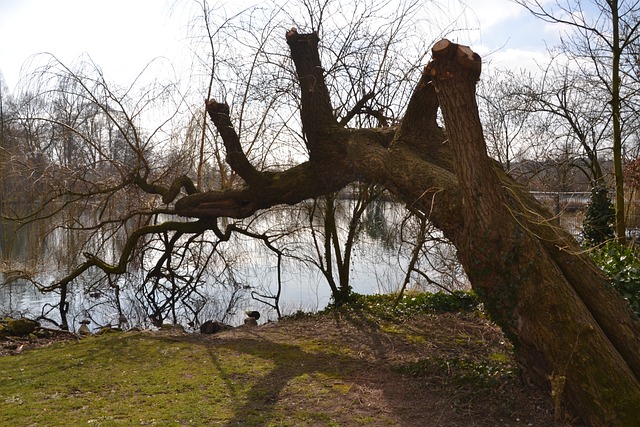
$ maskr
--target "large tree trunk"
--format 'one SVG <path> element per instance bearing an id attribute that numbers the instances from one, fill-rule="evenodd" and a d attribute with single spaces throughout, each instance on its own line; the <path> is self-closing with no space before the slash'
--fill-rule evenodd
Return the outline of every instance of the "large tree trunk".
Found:
<path id="1" fill-rule="evenodd" d="M 637 324 L 622 299 L 606 286 L 605 280 L 567 233 L 557 229 L 539 206 L 505 177 L 488 158 L 475 102 L 475 81 L 479 76 L 480 59 L 467 48 L 442 41 L 434 45 L 432 62 L 427 70 L 438 93 L 450 142 L 453 147 L 457 175 L 461 186 L 465 223 L 463 233 L 454 233 L 456 248 L 475 289 L 481 295 L 491 314 L 517 346 L 517 354 L 527 376 L 538 385 L 549 388 L 555 397 L 563 397 L 575 412 L 593 425 L 635 425 L 640 422 L 640 343 Z"/>
<path id="2" fill-rule="evenodd" d="M 605 279 L 568 233 L 554 226 L 549 213 L 503 172 L 502 168 L 488 157 L 475 99 L 475 85 L 480 75 L 481 61 L 470 49 L 444 40 L 434 45 L 432 62 L 427 66 L 408 106 L 402 125 L 393 129 L 345 129 L 334 117 L 317 50 L 318 36 L 299 34 L 294 29 L 286 35 L 301 86 L 302 122 L 311 156 L 309 162 L 280 173 L 258 173 L 243 161 L 238 141 L 229 132 L 228 108 L 211 100 L 207 106 L 214 123 L 219 128 L 228 151 L 233 152 L 238 173 L 247 183 L 247 187 L 237 191 L 186 196 L 175 204 L 181 215 L 198 217 L 247 216 L 258 210 L 280 203 L 293 203 L 338 189 L 355 180 L 382 184 L 413 208 L 420 209 L 457 247 L 459 257 L 476 291 L 482 298 L 490 314 L 514 343 L 525 378 L 550 391 L 556 402 L 564 402 L 590 426 L 633 426 L 640 424 L 640 326 L 623 299 L 608 287 Z M 437 126 L 436 117 L 439 104 L 445 121 L 446 134 Z"/>

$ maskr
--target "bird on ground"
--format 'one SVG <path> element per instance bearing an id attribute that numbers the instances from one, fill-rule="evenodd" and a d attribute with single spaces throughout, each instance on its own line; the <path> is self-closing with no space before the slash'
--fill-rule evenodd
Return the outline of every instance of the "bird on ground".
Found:
<path id="1" fill-rule="evenodd" d="M 248 317 L 257 320 L 260 318 L 260 313 L 257 311 L 246 310 L 245 313 L 247 316 Z"/>
<path id="2" fill-rule="evenodd" d="M 81 321 L 80 322 L 81 327 L 80 325 L 78 332 L 81 335 L 90 335 L 91 333 L 87 325 L 91 323 L 90 322 L 88 319 L 85 319 Z"/>
<path id="3" fill-rule="evenodd" d="M 128 320 L 124 314 L 122 313 L 121 312 L 118 318 L 118 327 L 121 328 L 127 324 L 128 324 Z"/>

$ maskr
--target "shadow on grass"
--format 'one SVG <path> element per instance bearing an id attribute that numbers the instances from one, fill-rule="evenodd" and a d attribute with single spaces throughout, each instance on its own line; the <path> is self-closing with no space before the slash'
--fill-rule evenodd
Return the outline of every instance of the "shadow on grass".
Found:
<path id="1" fill-rule="evenodd" d="M 169 338 L 205 346 L 215 369 L 235 402 L 232 417 L 221 424 L 227 426 L 323 425 L 414 426 L 494 426 L 498 420 L 506 425 L 521 425 L 521 418 L 533 421 L 532 425 L 548 425 L 549 417 L 545 410 L 535 408 L 542 400 L 524 392 L 514 383 L 501 390 L 478 388 L 476 383 L 460 376 L 458 383 L 447 366 L 432 361 L 430 356 L 446 357 L 482 350 L 482 342 L 477 349 L 473 341 L 460 343 L 453 339 L 461 326 L 459 318 L 443 319 L 444 323 L 433 322 L 418 328 L 407 325 L 380 325 L 373 319 L 343 313 L 318 319 L 295 320 L 296 327 L 240 329 L 214 336 L 189 335 Z M 418 375 L 401 373 L 397 368 L 416 365 L 416 359 L 420 368 Z M 416 340 L 427 344 L 414 346 L 404 338 L 407 330 Z M 462 337 L 479 327 L 470 323 Z M 428 330 L 429 326 L 443 329 L 435 336 Z M 235 361 L 226 360 L 236 354 Z"/>
<path id="2" fill-rule="evenodd" d="M 315 354 L 304 350 L 297 346 L 255 339 L 242 338 L 231 340 L 220 341 L 220 347 L 227 347 L 236 351 L 240 351 L 248 355 L 261 358 L 268 358 L 273 366 L 256 380 L 245 397 L 244 404 L 237 408 L 235 417 L 225 424 L 229 426 L 248 425 L 267 425 L 275 420 L 287 417 L 284 401 L 303 400 L 310 397 L 319 398 L 318 393 L 312 389 L 312 377 L 318 374 L 339 379 L 353 369 L 354 360 L 348 357 L 319 353 Z M 297 378 L 304 378 L 309 388 L 308 390 L 302 385 L 294 392 L 299 394 L 298 399 L 284 399 L 283 390 Z M 302 413 L 292 414 L 293 418 L 308 417 L 314 418 L 321 417 L 321 413 L 312 413 L 321 410 L 322 406 L 319 402 L 315 407 L 301 408 Z M 217 359 L 215 352 L 211 352 L 212 358 L 219 368 L 222 376 L 227 376 L 223 371 L 222 364 Z M 333 399 L 336 397 L 327 395 L 326 398 Z"/>
<path id="3" fill-rule="evenodd" d="M 355 425 L 380 426 L 397 425 L 410 426 L 487 427 L 497 425 L 549 425 L 553 418 L 543 414 L 547 400 L 525 392 L 513 381 L 499 385 L 499 389 L 485 387 L 470 374 L 494 375 L 484 368 L 501 347 L 500 337 L 480 323 L 449 316 L 429 317 L 407 321 L 382 321 L 356 312 L 307 317 L 258 328 L 240 328 L 212 336 L 197 334 L 178 335 L 137 333 L 92 338 L 79 344 L 34 353 L 25 359 L 24 369 L 8 368 L 12 378 L 0 379 L 17 397 L 26 387 L 43 408 L 56 399 L 40 399 L 43 392 L 65 402 L 63 406 L 74 420 L 127 419 L 134 415 L 193 425 L 254 426 L 332 426 Z M 87 403 L 81 410 L 66 404 L 74 401 Z M 36 417 L 22 425 L 38 425 L 45 419 Z M 16 379 L 21 379 L 23 390 L 16 388 Z M 24 362 L 11 358 L 11 365 Z M 47 420 L 47 425 L 65 425 Z"/>
<path id="4" fill-rule="evenodd" d="M 209 338 L 200 336 L 170 337 L 171 341 L 182 340 L 206 346 L 213 364 L 229 393 L 238 403 L 235 409 L 235 415 L 223 425 L 228 426 L 311 425 L 416 425 L 416 413 L 424 413 L 414 405 L 418 399 L 416 391 L 384 365 L 349 354 L 346 350 L 323 339 L 319 340 L 312 337 L 292 337 L 291 341 L 297 343 L 285 343 L 286 336 L 279 336 L 275 339 L 269 334 L 264 334 L 259 330 L 244 329 L 229 335 L 223 334 Z M 222 358 L 236 352 L 248 357 L 241 358 L 250 364 L 253 359 L 260 367 L 263 363 L 266 367 L 258 372 L 250 366 L 246 371 Z M 382 334 L 373 334 L 369 332 L 362 335 L 362 343 L 383 358 Z M 392 375 L 397 377 L 391 390 L 384 387 L 383 375 Z M 245 380 L 251 383 L 249 389 L 239 383 Z M 340 333 L 340 326 L 335 323 L 336 333 Z"/>

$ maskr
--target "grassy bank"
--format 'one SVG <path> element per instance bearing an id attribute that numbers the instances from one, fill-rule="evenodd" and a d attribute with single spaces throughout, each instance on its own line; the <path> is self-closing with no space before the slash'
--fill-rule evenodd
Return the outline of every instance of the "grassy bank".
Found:
<path id="1" fill-rule="evenodd" d="M 552 425 L 551 405 L 546 397 L 521 385 L 509 346 L 497 328 L 474 311 L 438 313 L 434 310 L 394 312 L 379 301 L 362 300 L 351 308 L 314 315 L 301 315 L 278 322 L 251 328 L 239 328 L 213 335 L 154 332 L 117 333 L 71 341 L 0 358 L 0 425 L 19 426 L 219 425 L 224 426 L 439 426 Z"/>

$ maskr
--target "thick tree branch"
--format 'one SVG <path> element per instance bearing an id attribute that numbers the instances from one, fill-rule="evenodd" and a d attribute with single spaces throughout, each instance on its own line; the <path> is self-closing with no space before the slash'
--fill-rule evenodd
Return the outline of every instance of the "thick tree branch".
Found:
<path id="1" fill-rule="evenodd" d="M 307 199 L 332 192 L 338 191 L 356 178 L 353 172 L 346 171 L 339 174 L 328 174 L 309 161 L 281 172 L 264 174 L 264 180 L 260 184 L 239 189 L 201 193 L 182 198 L 175 204 L 176 211 L 179 215 L 203 218 L 221 216 L 240 218 L 248 217 L 258 210 L 281 204 L 287 204 L 291 205 Z M 326 174 L 324 179 L 318 178 Z"/>
<path id="2" fill-rule="evenodd" d="M 463 191 L 465 208 L 470 211 L 466 217 L 468 221 L 473 221 L 481 237 L 495 241 L 501 238 L 505 230 L 494 229 L 492 222 L 496 212 L 504 211 L 506 202 L 502 193 L 495 190 L 501 185 L 494 169 L 495 165 L 487 155 L 487 149 L 476 103 L 475 86 L 480 75 L 481 65 L 480 57 L 466 46 L 457 45 L 445 39 L 436 43 L 433 48 L 433 58 L 424 72 L 431 78 L 437 94 L 440 99 L 448 137 L 453 149 L 458 179 Z"/>
<path id="3" fill-rule="evenodd" d="M 348 157 L 348 147 L 351 140 L 361 138 L 373 138 L 377 143 L 388 147 L 392 134 L 383 132 L 379 134 L 344 130 L 336 122 L 325 82 L 318 52 L 318 34 L 299 34 L 293 29 L 287 33 L 287 39 L 300 82 L 302 96 L 301 118 L 310 154 L 310 161 L 281 172 L 260 173 L 248 161 L 240 146 L 239 139 L 230 121 L 228 105 L 207 100 L 207 110 L 221 135 L 227 149 L 227 163 L 248 183 L 245 188 L 194 194 L 183 198 L 176 203 L 176 212 L 183 216 L 204 218 L 219 216 L 243 218 L 251 215 L 260 209 L 267 208 L 280 204 L 294 204 L 306 199 L 337 191 L 357 178 Z"/>
<path id="4" fill-rule="evenodd" d="M 229 115 L 229 106 L 225 103 L 219 103 L 214 100 L 208 100 L 205 102 L 207 111 L 220 135 L 226 148 L 226 161 L 233 170 L 250 185 L 257 185 L 263 183 L 263 175 L 253 167 L 247 158 L 243 150 L 238 136 L 231 122 Z"/>
<path id="5" fill-rule="evenodd" d="M 396 134 L 394 146 L 404 145 L 410 147 L 425 161 L 431 163 L 448 171 L 454 172 L 451 145 L 446 143 L 447 139 L 443 130 L 438 126 L 437 119 L 439 103 L 434 87 L 431 83 L 431 77 L 426 67 L 416 87 L 408 104 L 406 112 L 401 125 Z"/>
<path id="6" fill-rule="evenodd" d="M 307 34 L 299 34 L 294 27 L 286 35 L 287 42 L 290 48 L 291 56 L 296 68 L 301 90 L 301 117 L 304 133 L 307 139 L 307 145 L 312 160 L 317 156 L 324 156 L 327 149 L 333 152 L 335 150 L 334 141 L 330 136 L 338 127 L 333 111 L 328 90 L 324 78 L 324 71 L 321 64 L 318 49 L 319 39 L 317 33 Z"/>
<path id="7" fill-rule="evenodd" d="M 436 121 L 438 101 L 428 76 L 423 76 L 410 102 L 406 118 L 399 128 L 345 130 L 336 125 L 317 53 L 317 34 L 301 35 L 292 30 L 287 36 L 300 81 L 302 96 L 302 117 L 306 135 L 319 149 L 309 162 L 283 172 L 264 174 L 245 188 L 220 192 L 209 192 L 186 197 L 176 203 L 176 210 L 180 215 L 196 217 L 225 216 L 240 218 L 250 216 L 258 210 L 280 204 L 294 204 L 306 199 L 336 191 L 358 178 L 373 183 L 381 183 L 403 195 L 415 207 L 420 207 L 424 212 L 431 213 L 435 199 L 442 214 L 430 218 L 449 232 L 461 229 L 461 214 L 454 209 L 459 193 L 448 147 L 444 144 L 445 136 Z M 230 129 L 227 121 L 224 128 Z"/>

